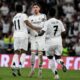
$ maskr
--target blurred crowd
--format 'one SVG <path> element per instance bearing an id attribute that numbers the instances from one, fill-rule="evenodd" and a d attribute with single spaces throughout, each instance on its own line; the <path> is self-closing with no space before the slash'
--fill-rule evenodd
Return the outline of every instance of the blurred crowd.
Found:
<path id="1" fill-rule="evenodd" d="M 28 13 L 26 14 L 31 15 L 32 11 L 31 13 L 31 6 L 34 2 L 38 2 L 41 6 L 41 12 L 46 14 L 46 15 L 48 14 L 48 10 L 52 7 L 53 7 L 57 10 L 56 17 L 57 18 L 63 21 L 64 25 L 66 29 L 66 35 L 64 40 L 63 41 L 63 55 L 65 56 L 69 55 L 70 56 L 80 56 L 80 0 L 0 0 L 0 53 L 10 53 L 8 52 L 12 53 L 13 51 L 13 39 L 12 35 L 13 29 L 11 24 L 13 16 L 14 16 L 16 12 L 15 11 L 15 6 L 18 4 L 22 4 L 23 8 L 23 12 Z"/>

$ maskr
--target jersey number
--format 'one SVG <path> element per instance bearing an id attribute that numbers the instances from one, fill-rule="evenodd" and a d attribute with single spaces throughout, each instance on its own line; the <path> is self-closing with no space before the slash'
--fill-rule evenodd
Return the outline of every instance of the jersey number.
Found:
<path id="1" fill-rule="evenodd" d="M 54 30 L 54 35 L 56 35 L 56 33 L 58 30 L 58 26 L 56 25 L 57 26 L 53 26 Z"/>
<path id="2" fill-rule="evenodd" d="M 15 30 L 20 30 L 20 22 L 21 21 L 17 20 L 15 22 L 14 20 Z"/>

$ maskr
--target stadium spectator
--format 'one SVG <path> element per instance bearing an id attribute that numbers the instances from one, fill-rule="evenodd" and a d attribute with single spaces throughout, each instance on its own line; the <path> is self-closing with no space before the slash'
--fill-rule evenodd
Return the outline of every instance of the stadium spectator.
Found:
<path id="1" fill-rule="evenodd" d="M 14 39 L 13 39 L 12 35 L 6 34 L 8 35 L 5 35 L 3 39 L 4 49 L 9 52 L 10 51 L 13 49 L 13 43 Z"/>
<path id="2" fill-rule="evenodd" d="M 73 46 L 73 50 L 74 49 L 77 56 L 80 56 L 80 38 L 77 43 Z"/>
<path id="3" fill-rule="evenodd" d="M 4 2 L 3 2 L 1 7 L 0 10 L 3 16 L 7 16 L 9 12 L 9 10 L 8 5 Z"/>
<path id="4" fill-rule="evenodd" d="M 64 14 L 66 15 L 66 19 L 70 20 L 68 21 L 71 22 L 72 21 L 72 17 L 75 13 L 76 12 L 74 8 L 73 4 L 69 3 L 66 3 L 62 6 Z"/>
<path id="5" fill-rule="evenodd" d="M 79 35 L 80 29 L 80 0 L 4 0 L 6 1 L 0 0 L 0 44 L 4 50 L 3 41 L 4 37 L 3 35 L 9 34 L 11 35 L 13 30 L 9 29 L 11 28 L 11 20 L 13 16 L 14 16 L 16 12 L 15 11 L 15 5 L 18 4 L 22 4 L 23 6 L 23 12 L 25 12 L 29 14 L 30 16 L 31 12 L 31 7 L 30 7 L 33 3 L 34 1 L 40 3 L 41 7 L 42 7 L 41 10 L 43 13 L 48 14 L 48 12 L 49 8 L 54 7 L 55 7 L 57 11 L 57 15 L 56 16 L 60 19 L 62 20 L 66 27 L 66 39 L 64 41 L 65 46 L 66 44 L 66 48 L 68 48 L 68 51 L 69 55 L 73 55 L 70 53 L 75 52 L 73 53 L 75 56 L 76 49 L 73 50 L 73 48 L 77 43 L 76 41 L 78 33 Z M 66 50 L 64 46 L 64 51 Z M 79 36 L 78 37 L 79 39 Z"/>
<path id="6" fill-rule="evenodd" d="M 3 31 L 2 29 L 3 36 L 9 33 L 10 24 L 8 16 L 7 18 L 6 16 L 2 22 L 3 26 Z"/>
<path id="7" fill-rule="evenodd" d="M 65 0 L 65 3 L 73 3 L 73 0 Z"/>

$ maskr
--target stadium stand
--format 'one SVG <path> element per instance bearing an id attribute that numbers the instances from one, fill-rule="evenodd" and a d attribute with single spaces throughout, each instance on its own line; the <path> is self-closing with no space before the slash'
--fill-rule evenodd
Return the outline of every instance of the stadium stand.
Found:
<path id="1" fill-rule="evenodd" d="M 11 27 L 11 21 L 13 17 L 15 14 L 15 5 L 20 4 L 24 5 L 23 6 L 23 12 L 28 13 L 26 14 L 31 15 L 31 4 L 36 1 L 36 2 L 40 3 L 41 7 L 41 12 L 46 13 L 44 14 L 48 15 L 48 12 L 49 8 L 54 7 L 56 8 L 57 12 L 56 17 L 63 21 L 64 25 L 66 29 L 66 35 L 64 40 L 63 41 L 63 47 L 64 45 L 63 53 L 64 57 L 65 55 L 74 56 L 80 56 L 80 0 L 0 0 L 0 53 L 4 53 L 8 52 L 7 53 L 11 52 L 12 54 L 13 50 L 13 41 L 12 37 L 13 27 L 11 30 L 12 25 Z M 6 52 L 5 50 L 6 48 Z"/>

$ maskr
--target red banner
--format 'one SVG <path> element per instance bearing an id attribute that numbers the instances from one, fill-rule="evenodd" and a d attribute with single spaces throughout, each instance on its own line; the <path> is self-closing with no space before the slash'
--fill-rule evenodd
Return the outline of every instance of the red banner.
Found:
<path id="1" fill-rule="evenodd" d="M 80 68 L 80 57 L 62 57 L 62 58 L 64 61 L 67 68 L 67 69 L 72 70 L 79 70 Z M 11 67 L 12 59 L 13 59 L 13 55 L 4 54 L 0 54 L 0 67 Z M 30 56 L 27 55 L 25 59 L 25 61 L 23 65 L 23 67 L 30 67 L 31 63 L 30 65 Z M 50 68 L 49 63 L 49 62 L 46 56 L 44 56 L 43 59 L 44 63 L 43 61 L 43 68 Z M 36 62 L 35 67 L 38 68 L 38 57 L 36 55 Z M 58 69 L 61 69 L 61 66 L 57 64 L 56 64 Z"/>

